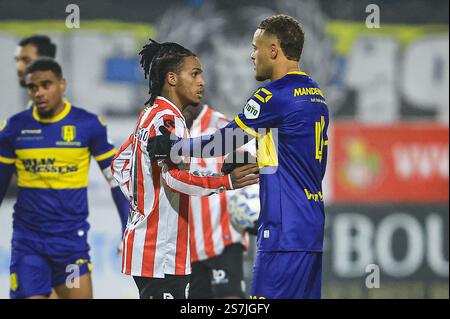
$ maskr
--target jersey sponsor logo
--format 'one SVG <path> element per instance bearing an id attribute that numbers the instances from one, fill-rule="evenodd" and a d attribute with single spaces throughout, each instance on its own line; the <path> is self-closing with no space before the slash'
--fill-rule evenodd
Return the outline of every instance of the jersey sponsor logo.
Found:
<path id="1" fill-rule="evenodd" d="M 43 138 L 41 129 L 23 129 L 25 130 L 21 130 L 20 134 L 26 136 L 21 136 L 17 137 L 17 141 L 32 141 L 42 140 Z"/>
<path id="2" fill-rule="evenodd" d="M 250 99 L 247 103 L 244 108 L 244 116 L 248 119 L 257 119 L 260 113 L 260 105 L 255 101 Z"/>
<path id="3" fill-rule="evenodd" d="M 31 130 L 25 129 L 27 130 L 21 130 L 21 134 L 23 135 L 30 134 L 42 134 L 42 130 L 40 129 Z"/>
<path id="4" fill-rule="evenodd" d="M 66 145 L 73 146 L 80 146 L 81 144 L 80 142 L 76 142 L 74 141 L 76 137 L 76 127 L 72 125 L 61 126 L 61 136 L 63 140 L 64 141 L 58 141 L 57 140 L 56 145 L 61 145 L 68 146 Z"/>
<path id="5" fill-rule="evenodd" d="M 22 163 L 26 172 L 35 173 L 33 174 L 44 173 L 52 173 L 65 174 L 75 172 L 79 169 L 77 166 L 55 166 L 56 158 L 39 158 L 41 159 L 33 158 L 30 159 L 22 159 Z"/>
<path id="6" fill-rule="evenodd" d="M 256 98 L 263 103 L 267 103 L 272 97 L 273 96 L 272 92 L 271 92 L 265 88 L 261 88 L 257 90 L 254 95 L 255 97 Z"/>
<path id="7" fill-rule="evenodd" d="M 17 156 L 16 165 L 19 187 L 38 188 L 69 189 L 83 188 L 87 186 L 88 180 L 89 161 L 91 155 L 88 148 L 43 148 L 39 149 L 20 149 L 15 151 Z"/>
<path id="8" fill-rule="evenodd" d="M 0 133 L 5 128 L 7 124 L 7 120 L 4 120 L 0 126 Z"/>
<path id="9" fill-rule="evenodd" d="M 316 201 L 314 202 L 323 201 L 323 195 L 320 191 L 317 193 L 311 193 L 309 190 L 305 188 L 304 191 L 306 195 L 308 200 L 313 200 Z"/>
<path id="10" fill-rule="evenodd" d="M 294 89 L 294 97 L 306 95 L 319 95 L 324 98 L 323 92 L 318 88 L 312 87 L 309 88 L 303 87 L 299 88 Z"/>
<path id="11" fill-rule="evenodd" d="M 311 102 L 315 103 L 319 103 L 326 104 L 326 101 L 322 99 L 318 98 L 311 98 Z"/>

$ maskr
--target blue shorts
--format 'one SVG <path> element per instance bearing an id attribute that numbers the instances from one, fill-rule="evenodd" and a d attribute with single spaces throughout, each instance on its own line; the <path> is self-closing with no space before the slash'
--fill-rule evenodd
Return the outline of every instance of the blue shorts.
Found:
<path id="1" fill-rule="evenodd" d="M 11 282 L 10 291 L 10 298 L 14 299 L 40 295 L 50 296 L 52 287 L 56 287 L 63 284 L 68 280 L 80 276 L 91 271 L 91 267 L 89 252 L 89 247 L 86 239 L 86 235 L 80 236 L 45 236 L 31 233 L 23 234 L 14 233 L 12 241 L 12 251 L 10 269 L 10 278 Z"/>
<path id="2" fill-rule="evenodd" d="M 267 299 L 321 299 L 321 293 L 322 257 L 322 252 L 264 252 L 258 251 L 254 265 L 251 292 L 251 298 L 256 299 L 264 298 Z"/>

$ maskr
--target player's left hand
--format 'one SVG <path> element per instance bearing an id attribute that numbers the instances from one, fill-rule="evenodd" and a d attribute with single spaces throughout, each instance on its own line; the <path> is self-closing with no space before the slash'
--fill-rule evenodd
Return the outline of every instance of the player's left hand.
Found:
<path id="1" fill-rule="evenodd" d="M 173 140 L 170 139 L 171 134 L 169 130 L 163 126 L 159 129 L 162 135 L 160 135 L 150 138 L 147 143 L 147 151 L 149 155 L 151 161 L 169 159 L 170 153 L 172 146 Z"/>

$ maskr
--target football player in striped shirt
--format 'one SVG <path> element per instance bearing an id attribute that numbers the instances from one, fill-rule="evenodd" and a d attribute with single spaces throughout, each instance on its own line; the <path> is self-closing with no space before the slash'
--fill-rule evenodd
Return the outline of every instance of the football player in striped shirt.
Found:
<path id="1" fill-rule="evenodd" d="M 100 117 L 73 105 L 63 98 L 66 85 L 60 65 L 50 58 L 40 58 L 31 63 L 25 71 L 26 88 L 33 103 L 32 107 L 13 116 L 0 125 L 0 205 L 4 197 L 13 172 L 17 171 L 19 191 L 13 214 L 12 252 L 10 270 L 11 281 L 10 294 L 11 298 L 26 298 L 43 299 L 49 296 L 53 287 L 59 298 L 92 298 L 91 267 L 87 237 L 89 226 L 87 221 L 88 213 L 87 191 L 90 156 L 94 157 L 108 182 L 124 229 L 129 211 L 129 204 L 111 174 L 109 166 L 116 151 L 113 145 L 108 141 L 106 125 Z"/>
<path id="2" fill-rule="evenodd" d="M 253 50 L 251 57 L 255 66 L 255 78 L 259 81 L 271 80 L 250 97 L 241 113 L 224 128 L 211 135 L 188 139 L 171 140 L 167 132 L 149 141 L 148 146 L 150 157 L 160 159 L 171 156 L 171 146 L 185 155 L 208 157 L 209 153 L 202 150 L 217 145 L 219 150 L 226 150 L 226 130 L 233 129 L 257 138 L 257 158 L 260 169 L 260 191 L 261 211 L 259 216 L 257 241 L 258 249 L 253 272 L 251 294 L 253 298 L 321 298 L 322 258 L 325 216 L 322 187 L 322 182 L 326 169 L 328 142 L 327 132 L 329 121 L 328 108 L 322 91 L 309 75 L 299 70 L 299 64 L 304 42 L 304 33 L 298 21 L 286 15 L 276 15 L 267 18 L 262 21 L 255 32 L 253 39 Z M 240 147 L 239 143 L 230 141 L 234 149 Z M 217 151 L 214 155 L 224 155 Z"/>
<path id="3" fill-rule="evenodd" d="M 204 84 L 200 62 L 196 55 L 187 49 L 175 43 L 158 43 L 152 40 L 141 51 L 141 61 L 146 77 L 149 76 L 150 99 L 146 102 L 147 106 L 141 113 L 134 131 L 120 149 L 112 162 L 112 172 L 131 204 L 131 211 L 123 240 L 122 273 L 133 276 L 141 299 L 183 299 L 188 298 L 191 263 L 189 217 L 189 196 L 205 196 L 258 183 L 257 165 L 251 164 L 240 168 L 227 175 L 219 174 L 208 176 L 189 172 L 189 159 L 180 159 L 157 161 L 151 161 L 147 152 L 147 142 L 149 138 L 160 134 L 160 130 L 163 126 L 178 137 L 188 137 L 189 133 L 182 112 L 188 105 L 198 106 L 203 94 Z"/>

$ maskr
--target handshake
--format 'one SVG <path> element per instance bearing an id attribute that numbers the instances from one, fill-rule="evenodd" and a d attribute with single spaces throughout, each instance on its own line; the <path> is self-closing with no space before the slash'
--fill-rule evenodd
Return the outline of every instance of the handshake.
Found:
<path id="1" fill-rule="evenodd" d="M 256 162 L 256 158 L 247 151 L 241 152 L 235 151 L 229 154 L 225 159 L 221 171 L 225 175 L 230 173 L 233 183 L 233 188 L 238 188 L 253 184 L 259 177 L 259 170 Z M 178 141 L 171 139 L 171 133 L 164 125 L 159 129 L 162 135 L 155 136 L 149 139 L 147 143 L 147 151 L 151 161 L 170 159 L 170 156 L 172 145 Z"/>

